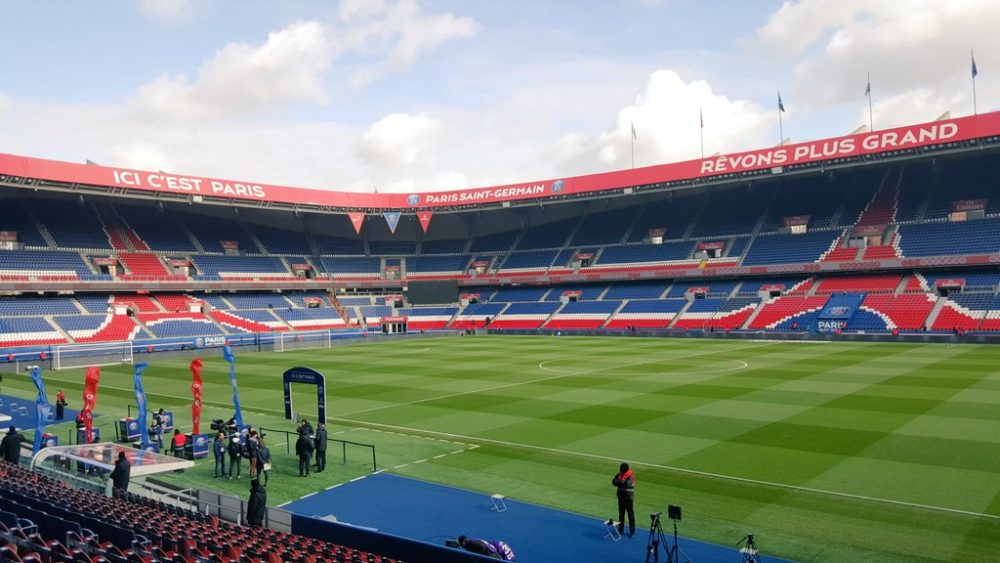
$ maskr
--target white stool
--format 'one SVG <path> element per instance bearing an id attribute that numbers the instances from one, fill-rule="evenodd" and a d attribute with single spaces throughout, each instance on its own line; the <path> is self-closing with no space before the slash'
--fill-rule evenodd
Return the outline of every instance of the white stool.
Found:
<path id="1" fill-rule="evenodd" d="M 495 510 L 499 513 L 505 512 L 507 508 L 505 501 L 505 496 L 501 494 L 494 494 L 490 496 L 492 503 L 491 510 Z"/>
<path id="2" fill-rule="evenodd" d="M 606 539 L 610 538 L 614 542 L 618 542 L 622 538 L 621 534 L 617 528 L 620 523 L 613 520 L 614 519 L 610 519 L 606 521 L 605 520 L 604 524 L 606 532 L 602 539 Z"/>

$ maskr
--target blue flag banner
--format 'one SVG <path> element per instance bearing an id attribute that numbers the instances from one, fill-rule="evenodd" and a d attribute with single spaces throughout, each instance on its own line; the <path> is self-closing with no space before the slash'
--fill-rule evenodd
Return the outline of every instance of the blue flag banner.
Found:
<path id="1" fill-rule="evenodd" d="M 31 377 L 38 391 L 36 402 L 37 417 L 36 422 L 36 430 L 34 436 L 33 453 L 37 453 L 41 449 L 42 439 L 49 415 L 51 411 L 51 406 L 47 398 L 44 384 L 41 374 L 41 368 L 36 366 L 31 369 Z"/>
<path id="2" fill-rule="evenodd" d="M 149 436 L 147 422 L 147 402 L 142 383 L 142 374 L 148 365 L 147 363 L 143 362 L 135 365 L 134 372 L 134 389 L 138 410 L 138 422 L 140 429 L 141 435 L 140 439 L 141 449 L 145 450 L 149 444 Z"/>
<path id="3" fill-rule="evenodd" d="M 238 427 L 242 428 L 244 425 L 241 412 L 241 408 L 238 393 L 235 366 L 235 360 L 230 346 L 226 345 L 223 349 L 223 356 L 225 361 L 229 363 L 229 370 L 230 382 L 233 389 L 234 419 Z"/>
<path id="4" fill-rule="evenodd" d="M 784 112 L 785 112 L 785 110 L 780 93 L 779 91 L 778 93 L 778 107 L 779 111 Z"/>
<path id="5" fill-rule="evenodd" d="M 971 55 L 971 75 L 974 80 L 978 75 L 979 74 L 975 59 L 973 55 L 975 54 Z"/>
<path id="6" fill-rule="evenodd" d="M 401 212 L 397 211 L 389 211 L 383 213 L 391 232 L 394 234 L 399 222 L 401 216 Z"/>

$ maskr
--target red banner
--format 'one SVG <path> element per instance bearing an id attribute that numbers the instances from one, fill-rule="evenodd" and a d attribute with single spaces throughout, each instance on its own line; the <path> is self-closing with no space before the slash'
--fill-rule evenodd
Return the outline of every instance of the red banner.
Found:
<path id="1" fill-rule="evenodd" d="M 460 295 L 460 299 L 463 300 L 468 300 L 477 299 L 477 300 L 481 298 L 481 294 L 479 293 L 464 293 Z"/>
<path id="2" fill-rule="evenodd" d="M 402 269 L 400 265 L 387 265 L 384 267 L 384 271 L 389 272 L 398 272 Z"/>
<path id="3" fill-rule="evenodd" d="M 122 188 L 127 191 L 171 193 L 223 200 L 259 201 L 351 209 L 423 209 L 461 205 L 473 205 L 616 190 L 628 187 L 694 179 L 883 153 L 957 142 L 1000 135 L 1000 111 L 846 136 L 667 164 L 560 179 L 541 180 L 509 185 L 440 192 L 410 193 L 364 193 L 310 189 L 90 165 L 0 154 L 0 175 L 112 188 Z"/>
<path id="4" fill-rule="evenodd" d="M 575 259 L 578 260 L 586 260 L 591 259 L 595 256 L 593 252 L 577 252 L 575 255 Z"/>
<path id="5" fill-rule="evenodd" d="M 225 250 L 237 250 L 240 248 L 239 241 L 225 240 L 220 240 L 219 243 L 221 247 Z"/>
<path id="6" fill-rule="evenodd" d="M 349 212 L 348 217 L 357 234 L 360 234 L 363 224 L 365 216 L 364 212 Z"/>
<path id="7" fill-rule="evenodd" d="M 169 265 L 173 267 L 188 267 L 191 265 L 191 261 L 187 259 L 170 259 L 168 262 Z"/>
<path id="8" fill-rule="evenodd" d="M 703 242 L 698 244 L 698 250 L 703 250 L 718 249 L 720 250 L 725 248 L 726 243 L 723 241 L 721 242 Z"/>
<path id="9" fill-rule="evenodd" d="M 690 287 L 687 291 L 687 293 L 701 294 L 705 294 L 709 293 L 709 287 Z"/>
<path id="10" fill-rule="evenodd" d="M 201 374 L 203 367 L 203 363 L 200 358 L 196 358 L 190 363 L 189 368 L 192 373 L 192 381 L 191 388 L 193 399 L 191 410 L 192 410 L 192 433 L 196 435 L 200 433 L 200 419 L 202 407 L 202 381 Z"/>
<path id="11" fill-rule="evenodd" d="M 951 212 L 972 211 L 985 210 L 988 203 L 988 199 L 969 199 L 967 200 L 959 200 L 951 202 Z"/>
<path id="12" fill-rule="evenodd" d="M 577 297 L 577 298 L 581 297 L 583 292 L 579 290 L 565 290 L 567 291 L 563 291 L 561 295 L 565 297 Z"/>
<path id="13" fill-rule="evenodd" d="M 404 316 L 390 316 L 388 317 L 381 317 L 380 322 L 384 324 L 397 323 L 405 323 L 408 321 L 408 317 Z"/>
<path id="14" fill-rule="evenodd" d="M 490 262 L 489 260 L 474 260 L 471 265 L 474 268 L 485 268 L 489 266 Z"/>
<path id="15" fill-rule="evenodd" d="M 957 288 L 961 288 L 965 286 L 967 280 L 963 279 L 938 279 L 935 283 L 935 287 L 940 288 L 950 289 Z"/>
<path id="16" fill-rule="evenodd" d="M 93 417 L 92 413 L 96 405 L 99 381 L 100 379 L 100 367 L 90 366 L 85 369 L 85 384 L 83 392 L 83 399 L 81 413 L 84 423 L 85 434 L 87 444 L 93 441 L 92 423 Z"/>
<path id="17" fill-rule="evenodd" d="M 291 266 L 293 271 L 303 271 L 312 270 L 312 264 L 296 263 L 292 263 Z"/>
<path id="18" fill-rule="evenodd" d="M 654 238 L 661 237 L 666 234 L 668 228 L 654 228 L 648 230 L 648 238 Z"/>
<path id="19" fill-rule="evenodd" d="M 14 231 L 0 231 L 0 242 L 17 242 L 18 238 L 18 232 Z"/>
<path id="20" fill-rule="evenodd" d="M 783 217 L 782 221 L 784 226 L 788 227 L 793 226 L 803 225 L 807 225 L 812 216 L 808 215 L 797 215 L 795 216 L 791 216 Z"/>
<path id="21" fill-rule="evenodd" d="M 786 286 L 782 284 L 772 284 L 770 285 L 763 285 L 760 287 L 760 291 L 784 291 Z"/>
<path id="22" fill-rule="evenodd" d="M 419 211 L 417 215 L 418 220 L 424 233 L 426 233 L 429 227 L 433 212 L 429 211 Z"/>
<path id="23" fill-rule="evenodd" d="M 92 259 L 93 264 L 99 266 L 110 266 L 117 265 L 117 260 L 113 258 L 107 257 L 96 257 Z"/>

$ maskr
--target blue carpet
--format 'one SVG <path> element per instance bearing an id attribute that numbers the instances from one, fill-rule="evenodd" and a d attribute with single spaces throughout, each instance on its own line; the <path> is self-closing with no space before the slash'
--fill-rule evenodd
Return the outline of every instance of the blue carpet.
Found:
<path id="1" fill-rule="evenodd" d="M 647 528 L 638 529 L 635 538 L 623 537 L 618 543 L 604 537 L 606 530 L 601 521 L 595 518 L 507 499 L 508 511 L 501 513 L 491 510 L 492 502 L 488 495 L 388 474 L 379 473 L 285 504 L 282 509 L 298 514 L 322 518 L 333 516 L 340 522 L 439 545 L 459 535 L 504 540 L 514 549 L 519 563 L 544 563 L 568 561 L 586 563 L 645 562 L 648 537 L 648 515 L 641 515 L 637 523 Z M 739 563 L 742 555 L 734 548 L 681 538 L 678 543 L 682 554 L 695 563 L 714 562 Z M 662 523 L 668 534 L 668 543 L 672 545 L 672 526 L 668 519 Z M 776 558 L 764 557 L 760 561 L 779 562 Z M 614 508 L 614 498 L 609 498 L 609 510 Z M 660 562 L 667 561 L 661 547 Z"/>
<path id="2" fill-rule="evenodd" d="M 0 406 L 0 414 L 10 416 L 12 420 L 0 423 L 0 434 L 5 433 L 8 426 L 13 425 L 20 431 L 33 431 L 36 426 L 36 404 L 34 399 L 27 399 L 6 395 L 0 395 L 2 402 Z M 64 417 L 62 421 L 55 420 L 49 421 L 50 425 L 74 421 L 80 411 L 66 408 L 64 412 Z M 54 418 L 55 408 L 53 404 L 52 413 Z M 64 440 L 66 436 L 61 436 L 60 441 Z"/>

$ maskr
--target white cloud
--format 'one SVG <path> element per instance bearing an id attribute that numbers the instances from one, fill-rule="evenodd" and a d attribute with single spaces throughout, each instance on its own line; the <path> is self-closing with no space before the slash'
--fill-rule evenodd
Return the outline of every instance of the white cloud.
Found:
<path id="1" fill-rule="evenodd" d="M 344 41 L 351 45 L 365 46 L 381 54 L 378 61 L 360 67 L 352 72 L 351 81 L 355 87 L 361 87 L 390 72 L 398 71 L 409 66 L 422 55 L 453 39 L 468 38 L 479 32 L 480 26 L 474 19 L 447 14 L 423 14 L 416 0 L 401 0 L 389 6 L 380 1 L 373 5 L 359 4 L 359 0 L 341 5 L 341 15 L 345 22 L 355 26 L 345 33 Z"/>
<path id="2" fill-rule="evenodd" d="M 771 129 L 770 116 L 765 110 L 752 102 L 730 99 L 723 95 L 714 93 L 708 83 L 703 81 L 686 82 L 673 70 L 661 70 L 651 74 L 645 89 L 632 104 L 619 110 L 614 126 L 598 134 L 574 133 L 566 135 L 556 143 L 552 156 L 562 164 L 558 168 L 578 173 L 631 167 L 633 123 L 636 131 L 635 150 L 635 165 L 641 166 L 700 157 L 699 107 L 704 115 L 705 155 L 758 147 L 767 143 L 765 136 Z"/>
<path id="3" fill-rule="evenodd" d="M 149 17 L 160 20 L 170 20 L 177 21 L 186 19 L 190 17 L 194 14 L 196 8 L 194 0 L 141 0 L 140 5 L 143 12 Z"/>
<path id="4" fill-rule="evenodd" d="M 441 130 L 440 122 L 426 115 L 413 115 L 398 113 L 388 115 L 370 126 L 361 138 L 360 145 L 360 155 L 373 166 L 381 168 L 415 164 L 419 162 L 429 163 Z"/>
<path id="5" fill-rule="evenodd" d="M 265 44 L 255 46 L 245 43 L 229 43 L 200 66 L 197 79 L 193 81 L 183 75 L 163 76 L 139 88 L 133 100 L 137 107 L 156 114 L 192 118 L 202 118 L 251 112 L 286 103 L 303 101 L 322 102 L 327 99 L 322 77 L 330 66 L 333 48 L 327 40 L 323 25 L 317 22 L 301 22 L 269 34 Z"/>
<path id="6" fill-rule="evenodd" d="M 864 93 L 867 72 L 871 72 L 873 98 L 883 117 L 876 127 L 904 122 L 928 120 L 949 109 L 959 114 L 972 113 L 969 48 L 981 54 L 980 63 L 993 53 L 1000 51 L 1000 35 L 994 30 L 1000 18 L 1000 3 L 992 0 L 905 0 L 870 2 L 855 0 L 802 0 L 785 3 L 758 32 L 758 37 L 766 43 L 792 50 L 815 44 L 816 50 L 795 66 L 797 99 L 800 107 L 827 107 L 831 105 L 857 103 L 859 108 L 865 104 Z M 980 93 L 995 92 L 1000 82 L 985 74 L 979 78 Z M 986 94 L 980 100 L 995 99 Z"/>
<path id="7" fill-rule="evenodd" d="M 111 147 L 110 152 L 114 164 L 122 167 L 143 170 L 153 170 L 173 172 L 177 170 L 176 163 L 163 146 L 158 144 L 142 140 L 138 140 L 127 144 L 120 144 Z"/>

